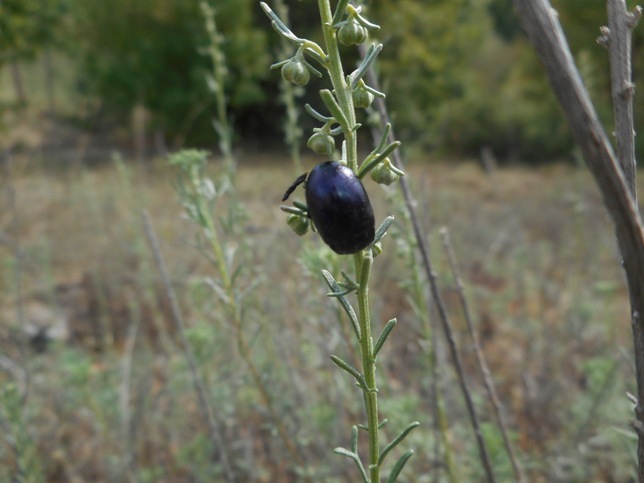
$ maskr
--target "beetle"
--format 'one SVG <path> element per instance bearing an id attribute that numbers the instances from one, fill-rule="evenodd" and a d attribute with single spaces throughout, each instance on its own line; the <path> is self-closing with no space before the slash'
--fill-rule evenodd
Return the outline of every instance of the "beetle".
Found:
<path id="1" fill-rule="evenodd" d="M 375 223 L 373 211 L 369 198 L 362 183 L 352 170 L 345 165 L 337 161 L 326 161 L 317 165 L 309 172 L 298 177 L 286 191 L 282 200 L 285 202 L 298 185 L 304 183 L 308 215 L 313 222 L 324 242 L 335 252 L 339 254 L 352 254 L 364 249 L 373 242 L 375 234 Z"/>

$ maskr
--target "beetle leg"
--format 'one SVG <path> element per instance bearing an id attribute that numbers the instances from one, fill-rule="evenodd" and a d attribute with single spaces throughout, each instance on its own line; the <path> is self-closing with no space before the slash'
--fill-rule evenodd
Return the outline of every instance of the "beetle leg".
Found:
<path id="1" fill-rule="evenodd" d="M 297 187 L 298 185 L 302 184 L 305 180 L 308 173 L 303 173 L 305 174 L 300 175 L 286 191 L 282 199 L 282 202 L 286 201 L 288 198 Z"/>

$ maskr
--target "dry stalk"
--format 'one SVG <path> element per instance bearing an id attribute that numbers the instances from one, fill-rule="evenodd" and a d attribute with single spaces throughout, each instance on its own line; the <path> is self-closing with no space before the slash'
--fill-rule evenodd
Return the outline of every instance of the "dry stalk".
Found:
<path id="1" fill-rule="evenodd" d="M 508 435 L 507 426 L 503 414 L 503 406 L 498 396 L 494 382 L 480 345 L 479 338 L 474 326 L 462 279 L 450 241 L 449 233 L 447 228 L 443 227 L 440 231 L 444 248 L 453 278 L 456 284 L 459 299 L 465 318 L 469 334 L 472 339 L 477 362 L 483 378 L 489 400 L 493 407 L 498 426 L 500 430 L 505 448 L 511 463 L 516 480 L 521 483 L 526 481 L 510 440 Z"/>
<path id="2" fill-rule="evenodd" d="M 553 90 L 567 118 L 571 131 L 602 194 L 604 203 L 615 225 L 616 236 L 628 284 L 631 312 L 631 325 L 633 334 L 637 387 L 634 428 L 638 436 L 638 480 L 644 483 L 644 321 L 642 317 L 644 313 L 644 231 L 636 204 L 634 141 L 632 118 L 628 118 L 628 103 L 632 103 L 633 88 L 630 69 L 630 32 L 636 25 L 642 10 L 638 7 L 631 13 L 626 11 L 624 0 L 608 0 L 609 28 L 602 28 L 599 43 L 608 46 L 611 65 L 612 88 L 615 105 L 617 150 L 615 154 L 604 129 L 600 122 L 576 67 L 556 13 L 547 0 L 513 0 L 522 25 L 543 64 Z"/>
<path id="3" fill-rule="evenodd" d="M 453 364 L 457 374 L 461 390 L 466 403 L 468 415 L 474 432 L 480 458 L 483 465 L 488 483 L 496 483 L 485 441 L 483 437 L 471 394 L 467 382 L 458 347 L 446 307 L 439 290 L 437 278 L 432 268 L 432 264 L 429 256 L 428 243 L 425 239 L 419 224 L 409 186 L 405 176 L 399 179 L 401 189 L 410 218 L 420 254 L 423 268 L 430 286 L 431 294 L 436 305 L 443 330 L 447 340 Z M 382 123 L 391 124 L 387 109 L 383 99 L 376 97 L 374 101 L 374 105 L 380 116 Z M 367 76 L 370 85 L 377 90 L 381 90 L 378 80 L 372 69 L 368 69 Z M 391 154 L 394 165 L 402 170 L 403 164 L 399 148 Z M 388 131 L 391 143 L 396 139 L 393 128 Z M 361 55 L 365 55 L 365 51 L 361 49 Z"/>
<path id="4" fill-rule="evenodd" d="M 197 369 L 195 359 L 187 339 L 184 322 L 174 290 L 172 286 L 153 226 L 147 212 L 143 211 L 142 216 L 145 232 L 161 276 L 165 292 L 171 307 L 172 318 L 180 338 L 183 351 L 188 363 L 193 385 L 198 397 L 201 410 L 208 425 L 210 436 L 215 449 L 219 451 L 219 457 L 226 481 L 232 483 L 236 481 L 230 464 L 226 445 L 223 438 L 220 424 L 216 419 L 208 400 L 205 387 Z"/>

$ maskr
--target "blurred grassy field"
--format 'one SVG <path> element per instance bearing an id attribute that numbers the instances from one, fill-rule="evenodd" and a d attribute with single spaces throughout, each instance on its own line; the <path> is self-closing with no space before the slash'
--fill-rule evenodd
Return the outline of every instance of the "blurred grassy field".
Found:
<path id="1" fill-rule="evenodd" d="M 144 165 L 117 159 L 89 169 L 79 165 L 63 170 L 15 155 L 0 181 L 0 259 L 0 338 L 3 436 L 0 445 L 0 475 L 35 475 L 45 481 L 221 481 L 218 451 L 210 442 L 142 226 L 141 209 L 150 212 L 189 328 L 188 337 L 225 436 L 226 447 L 241 481 L 301 481 L 307 473 L 317 481 L 355 481 L 355 469 L 331 450 L 349 444 L 350 426 L 362 421 L 358 389 L 328 360 L 331 353 L 350 359 L 354 349 L 343 338 L 347 322 L 338 323 L 338 307 L 328 298 L 318 268 L 331 265 L 336 275 L 343 265 L 311 234 L 301 240 L 288 229 L 278 208 L 281 195 L 295 176 L 290 164 L 278 156 L 241 155 L 236 198 L 248 217 L 226 244 L 237 249 L 242 282 L 257 281 L 258 286 L 245 304 L 245 331 L 284 425 L 301 451 L 302 464 L 296 471 L 237 352 L 233 330 L 226 324 L 214 295 L 202 283 L 204 276 L 217 274 L 194 246 L 196 229 L 184 216 L 172 184 L 176 174 L 161 158 Z M 635 481 L 635 442 L 628 425 L 633 413 L 624 392 L 634 391 L 627 295 L 610 223 L 591 179 L 583 168 L 555 165 L 539 169 L 507 168 L 487 176 L 475 162 L 435 162 L 419 159 L 410 165 L 408 174 L 444 295 L 454 322 L 499 482 L 513 479 L 483 388 L 438 233 L 443 225 L 449 229 L 483 345 L 510 422 L 513 439 L 530 481 Z M 443 471 L 436 455 L 427 340 L 401 286 L 412 278 L 407 264 L 399 255 L 401 242 L 393 233 L 384 240 L 384 253 L 375 260 L 372 293 L 377 328 L 394 316 L 400 322 L 380 359 L 380 412 L 391 420 L 385 432 L 392 438 L 411 420 L 422 421 L 406 446 L 417 450 L 401 481 L 434 481 L 432 475 Z M 438 330 L 441 388 L 448 403 L 451 437 L 462 481 L 481 481 L 483 473 L 441 334 Z M 66 327 L 66 339 L 52 342 L 42 354 L 30 347 L 22 324 L 45 325 L 58 321 Z M 396 193 L 367 182 L 378 221 L 400 209 Z M 223 217 L 229 208 L 225 201 L 214 208 Z M 215 160 L 209 171 L 216 178 L 221 167 Z"/>

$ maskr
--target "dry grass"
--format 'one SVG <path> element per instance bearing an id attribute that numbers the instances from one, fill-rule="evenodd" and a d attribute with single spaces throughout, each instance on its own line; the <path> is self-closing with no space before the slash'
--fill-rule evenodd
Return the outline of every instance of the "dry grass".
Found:
<path id="1" fill-rule="evenodd" d="M 28 318 L 37 304 L 69 322 L 69 341 L 52 345 L 43 354 L 17 350 L 26 337 L 17 323 L 16 250 L 2 244 L 1 353 L 30 374 L 29 391 L 21 412 L 7 423 L 11 433 L 26 432 L 25 448 L 35 450 L 36 462 L 49 481 L 217 481 L 217 450 L 211 447 L 187 375 L 187 368 L 173 338 L 157 276 L 142 230 L 140 209 L 150 211 L 191 329 L 189 335 L 216 409 L 226 423 L 225 434 L 241 481 L 297 481 L 257 394 L 239 362 L 229 329 L 218 321 L 217 303 L 198 281 L 212 271 L 192 246 L 196 229 L 183 217 L 172 186 L 173 174 L 161 159 L 146 166 L 107 164 L 91 169 L 52 170 L 42 166 L 21 167 L 16 157 L 13 177 L 3 179 L 0 229 L 24 251 L 20 294 Z M 409 172 L 444 292 L 460 334 L 462 348 L 484 422 L 493 420 L 482 391 L 438 235 L 439 226 L 448 226 L 477 318 L 478 329 L 530 481 L 630 481 L 634 443 L 625 433 L 631 412 L 623 392 L 633 387 L 627 297 L 610 225 L 589 176 L 584 171 L 559 165 L 540 169 L 506 168 L 487 178 L 475 163 L 416 163 Z M 295 175 L 288 163 L 247 156 L 239 169 L 239 196 L 249 215 L 243 229 L 246 250 L 247 278 L 256 273 L 263 280 L 247 307 L 248 331 L 259 367 L 265 372 L 284 419 L 317 481 L 349 481 L 354 469 L 331 453 L 332 447 L 348 444 L 349 427 L 362 417 L 350 383 L 329 363 L 330 352 L 351 358 L 333 303 L 325 298 L 322 279 L 307 268 L 316 263 L 318 242 L 296 238 L 283 223 L 278 200 Z M 394 239 L 384 241 L 385 255 L 376 259 L 373 290 L 378 324 L 396 316 L 401 323 L 382 355 L 382 411 L 392 417 L 391 435 L 413 418 L 424 423 L 410 439 L 417 450 L 404 481 L 428 481 L 436 466 L 432 451 L 434 438 L 425 341 L 419 340 L 419 326 L 397 282 L 409 277 L 395 253 Z M 451 428 L 464 481 L 477 481 L 481 474 L 472 437 L 449 369 L 444 374 Z M 500 481 L 511 481 L 511 472 L 495 429 L 485 426 Z M 381 189 L 368 184 L 378 219 L 393 211 Z M 20 460 L 5 439 L 0 464 L 17 472 Z M 125 342 L 140 321 L 129 379 L 124 374 L 128 359 Z M 23 382 L 21 371 L 4 370 L 0 380 Z"/>

